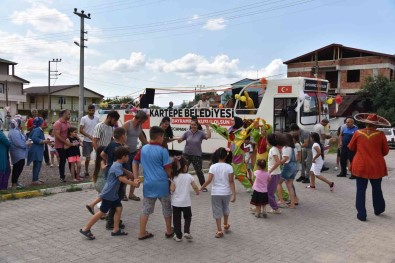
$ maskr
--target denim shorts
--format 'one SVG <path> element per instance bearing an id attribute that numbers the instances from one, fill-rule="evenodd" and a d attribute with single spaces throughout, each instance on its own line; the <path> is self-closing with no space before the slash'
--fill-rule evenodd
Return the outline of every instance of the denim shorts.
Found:
<path id="1" fill-rule="evenodd" d="M 296 175 L 298 171 L 296 162 L 289 162 L 291 163 L 286 163 L 283 167 L 282 171 L 281 172 L 281 178 L 283 178 L 285 180 L 291 180 L 295 179 Z"/>

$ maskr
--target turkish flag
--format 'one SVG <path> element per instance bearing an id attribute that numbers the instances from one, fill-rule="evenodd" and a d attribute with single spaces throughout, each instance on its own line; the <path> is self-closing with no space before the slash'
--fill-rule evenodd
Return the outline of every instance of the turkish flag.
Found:
<path id="1" fill-rule="evenodd" d="M 278 86 L 278 93 L 292 93 L 292 86 Z"/>

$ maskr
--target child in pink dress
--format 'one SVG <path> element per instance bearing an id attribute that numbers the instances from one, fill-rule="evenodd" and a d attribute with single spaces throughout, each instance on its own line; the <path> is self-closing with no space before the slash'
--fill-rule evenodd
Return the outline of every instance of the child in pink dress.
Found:
<path id="1" fill-rule="evenodd" d="M 267 215 L 265 211 L 265 207 L 268 203 L 268 198 L 267 187 L 269 183 L 270 179 L 270 175 L 266 170 L 266 162 L 264 159 L 260 159 L 256 161 L 257 169 L 254 173 L 255 177 L 256 178 L 252 188 L 254 190 L 252 196 L 250 203 L 250 204 L 255 205 L 256 210 L 255 211 L 255 215 L 258 219 L 262 217 L 266 219 Z"/>

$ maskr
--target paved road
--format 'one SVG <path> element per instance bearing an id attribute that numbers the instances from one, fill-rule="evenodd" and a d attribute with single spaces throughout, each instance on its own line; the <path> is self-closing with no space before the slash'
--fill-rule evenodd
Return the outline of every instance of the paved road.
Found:
<path id="1" fill-rule="evenodd" d="M 89 241 L 82 237 L 78 231 L 90 216 L 83 205 L 97 195 L 93 190 L 80 192 L 56 194 L 52 196 L 4 202 L 0 204 L 0 262 L 231 262 L 395 262 L 395 196 L 395 151 L 391 151 L 386 160 L 390 170 L 390 176 L 384 179 L 383 186 L 387 207 L 385 214 L 378 217 L 373 215 L 369 188 L 367 198 L 368 222 L 357 221 L 354 207 L 355 181 L 335 177 L 335 172 L 331 169 L 326 175 L 335 181 L 336 189 L 332 194 L 324 183 L 317 182 L 317 191 L 306 190 L 303 184 L 296 183 L 297 192 L 300 198 L 300 204 L 296 210 L 283 209 L 283 215 L 271 215 L 266 219 L 257 219 L 248 212 L 250 195 L 246 193 L 238 183 L 237 188 L 238 195 L 236 203 L 231 205 L 231 213 L 230 217 L 231 231 L 222 239 L 214 239 L 215 225 L 211 215 L 210 197 L 208 192 L 192 198 L 193 218 L 191 232 L 194 237 L 192 242 L 185 241 L 177 243 L 164 237 L 164 224 L 159 204 L 149 222 L 148 230 L 155 234 L 154 238 L 143 241 L 137 241 L 137 227 L 140 203 L 133 201 L 125 202 L 123 216 L 129 236 L 123 237 L 111 237 L 109 231 L 105 230 L 103 221 L 98 222 L 92 230 L 98 239 Z M 327 160 L 330 167 L 334 166 L 334 155 L 328 155 Z M 141 188 L 136 192 L 141 195 Z"/>

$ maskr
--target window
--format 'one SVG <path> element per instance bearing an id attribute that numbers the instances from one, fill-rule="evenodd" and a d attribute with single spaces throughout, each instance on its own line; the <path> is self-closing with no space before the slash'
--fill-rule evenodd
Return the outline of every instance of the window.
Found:
<path id="1" fill-rule="evenodd" d="M 36 98 L 34 96 L 30 96 L 29 99 L 29 103 L 31 104 L 35 104 L 36 102 Z"/>
<path id="2" fill-rule="evenodd" d="M 360 70 L 350 70 L 348 71 L 347 72 L 347 82 L 360 82 Z"/>
<path id="3" fill-rule="evenodd" d="M 394 80 L 394 70 L 392 69 L 390 69 L 390 79 L 391 81 Z"/>
<path id="4" fill-rule="evenodd" d="M 4 88 L 4 84 L 2 83 L 0 83 L 0 94 L 4 94 L 5 92 Z"/>
<path id="5" fill-rule="evenodd" d="M 66 104 L 66 98 L 64 97 L 59 97 L 58 100 L 58 104 L 62 104 L 60 105 L 65 104 Z"/>

